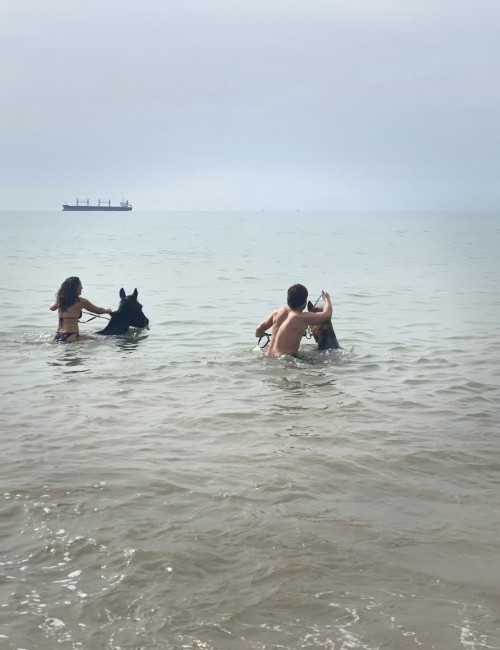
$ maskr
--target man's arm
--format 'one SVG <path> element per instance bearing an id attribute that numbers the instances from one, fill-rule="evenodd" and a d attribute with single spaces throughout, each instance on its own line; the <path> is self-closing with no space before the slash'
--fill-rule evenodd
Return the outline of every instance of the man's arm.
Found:
<path id="1" fill-rule="evenodd" d="M 268 328 L 272 327 L 275 312 L 273 311 L 268 317 L 259 324 L 255 332 L 255 336 L 260 338 L 260 337 L 264 335 L 264 334 Z"/>
<path id="2" fill-rule="evenodd" d="M 325 303 L 325 306 L 322 312 L 304 312 L 302 315 L 304 320 L 308 325 L 312 325 L 321 324 L 326 322 L 332 318 L 332 305 L 329 293 L 325 291 L 322 292 L 322 297 Z"/>

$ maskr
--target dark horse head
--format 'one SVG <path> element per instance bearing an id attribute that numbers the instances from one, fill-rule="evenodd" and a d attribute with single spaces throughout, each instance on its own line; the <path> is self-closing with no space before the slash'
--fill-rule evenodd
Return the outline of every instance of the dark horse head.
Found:
<path id="1" fill-rule="evenodd" d="M 341 347 L 339 344 L 334 331 L 331 319 L 322 324 L 311 325 L 310 328 L 312 334 L 318 346 L 318 350 L 338 349 Z M 324 310 L 318 307 L 314 307 L 310 300 L 308 302 L 308 311 L 313 312 L 321 312 Z"/>
<path id="2" fill-rule="evenodd" d="M 121 288 L 119 293 L 120 299 L 118 310 L 113 312 L 107 326 L 96 334 L 109 335 L 116 335 L 125 334 L 129 329 L 129 327 L 142 328 L 148 327 L 149 321 L 142 311 L 142 305 L 137 301 L 138 293 L 136 288 L 132 294 L 127 296 L 123 288 Z"/>

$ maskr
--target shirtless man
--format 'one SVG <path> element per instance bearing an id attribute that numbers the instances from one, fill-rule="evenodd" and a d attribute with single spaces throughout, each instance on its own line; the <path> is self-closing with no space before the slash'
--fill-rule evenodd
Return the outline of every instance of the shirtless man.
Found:
<path id="1" fill-rule="evenodd" d="M 320 324 L 331 319 L 332 315 L 332 305 L 328 292 L 322 291 L 322 297 L 325 303 L 324 312 L 303 312 L 307 304 L 308 293 L 307 288 L 300 284 L 295 284 L 288 289 L 287 298 L 287 305 L 279 308 L 274 311 L 264 320 L 258 326 L 255 333 L 256 338 L 263 336 L 268 328 L 273 327 L 267 356 L 272 357 L 283 355 L 296 356 L 305 330 L 309 325 Z"/>

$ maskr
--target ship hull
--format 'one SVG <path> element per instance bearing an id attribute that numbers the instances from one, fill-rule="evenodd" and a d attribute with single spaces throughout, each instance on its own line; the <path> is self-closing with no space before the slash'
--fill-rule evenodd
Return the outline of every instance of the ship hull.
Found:
<path id="1" fill-rule="evenodd" d="M 81 205 L 71 205 L 63 204 L 63 211 L 131 211 L 133 206 L 127 206 L 123 207 L 119 206 L 103 206 Z"/>

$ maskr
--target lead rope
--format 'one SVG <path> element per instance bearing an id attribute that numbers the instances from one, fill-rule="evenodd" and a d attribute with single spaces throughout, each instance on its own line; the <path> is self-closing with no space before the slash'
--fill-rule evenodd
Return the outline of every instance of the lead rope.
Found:
<path id="1" fill-rule="evenodd" d="M 310 326 L 308 326 L 303 335 L 308 340 L 312 338 L 312 332 Z M 313 310 L 314 309 L 321 298 L 322 296 L 322 294 L 320 294 L 320 295 L 316 301 L 313 306 Z"/>
<path id="2" fill-rule="evenodd" d="M 103 315 L 92 315 L 91 314 L 92 313 L 84 311 L 86 312 L 81 312 L 88 315 L 91 315 L 91 318 L 88 319 L 84 321 L 80 320 L 77 322 L 82 323 L 87 323 L 95 319 L 96 318 L 102 318 L 109 321 L 111 319 Z"/>
<path id="3" fill-rule="evenodd" d="M 259 338 L 258 343 L 260 349 L 263 349 L 269 344 L 270 340 L 270 334 L 266 332 Z M 266 338 L 265 344 L 261 345 L 262 338 L 263 339 Z"/>
<path id="4" fill-rule="evenodd" d="M 313 310 L 315 308 L 320 299 L 321 299 L 322 295 L 323 292 L 322 292 L 316 301 L 313 306 Z"/>

